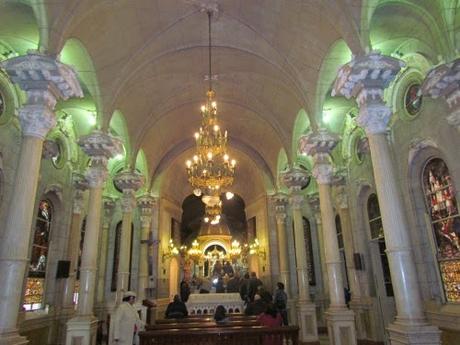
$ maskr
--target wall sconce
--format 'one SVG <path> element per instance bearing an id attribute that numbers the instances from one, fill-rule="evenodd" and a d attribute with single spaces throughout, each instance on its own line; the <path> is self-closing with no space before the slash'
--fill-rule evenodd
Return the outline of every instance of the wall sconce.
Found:
<path id="1" fill-rule="evenodd" d="M 165 260 L 170 258 L 179 254 L 179 250 L 174 243 L 172 239 L 170 239 L 169 242 L 167 250 L 163 252 L 162 257 L 162 262 L 166 261 Z"/>
<path id="2" fill-rule="evenodd" d="M 228 254 L 232 261 L 234 261 L 238 259 L 241 255 L 242 251 L 240 244 L 237 240 L 234 240 L 231 244 L 231 249 L 230 249 Z"/>
<path id="3" fill-rule="evenodd" d="M 253 242 L 249 245 L 249 254 L 252 255 L 257 255 L 263 259 L 264 261 L 266 258 L 266 254 L 265 249 L 260 246 L 260 243 L 258 239 L 256 237 Z"/>
<path id="4" fill-rule="evenodd" d="M 198 262 L 202 256 L 202 253 L 200 249 L 199 248 L 199 244 L 197 240 L 195 239 L 192 244 L 192 249 L 191 247 L 188 251 L 188 254 L 189 258 L 195 262 Z"/>

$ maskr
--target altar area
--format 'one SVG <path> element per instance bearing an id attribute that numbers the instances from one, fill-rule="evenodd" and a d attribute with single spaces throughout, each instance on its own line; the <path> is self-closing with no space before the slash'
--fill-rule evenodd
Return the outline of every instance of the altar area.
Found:
<path id="1" fill-rule="evenodd" d="M 208 293 L 202 294 L 192 293 L 189 297 L 187 304 L 186 302 L 187 309 L 190 315 L 213 314 L 215 309 L 219 305 L 223 305 L 226 309 L 227 313 L 242 313 L 244 310 L 244 303 L 239 294 L 240 293 Z"/>

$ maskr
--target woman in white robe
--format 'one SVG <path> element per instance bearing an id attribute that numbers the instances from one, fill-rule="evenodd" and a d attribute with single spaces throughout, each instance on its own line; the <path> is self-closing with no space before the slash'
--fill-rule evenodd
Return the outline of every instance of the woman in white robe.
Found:
<path id="1" fill-rule="evenodd" d="M 128 291 L 123 296 L 123 301 L 116 309 L 111 318 L 112 338 L 111 345 L 139 345 L 139 340 L 138 333 L 143 330 L 144 324 L 140 318 L 138 313 L 134 306 L 136 295 L 134 292 Z"/>

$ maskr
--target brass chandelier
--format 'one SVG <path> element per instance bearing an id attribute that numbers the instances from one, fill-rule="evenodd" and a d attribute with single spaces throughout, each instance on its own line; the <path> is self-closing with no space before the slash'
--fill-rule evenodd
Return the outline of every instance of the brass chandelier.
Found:
<path id="1" fill-rule="evenodd" d="M 223 134 L 217 120 L 217 104 L 214 99 L 215 93 L 212 88 L 211 51 L 211 12 L 208 10 L 209 56 L 209 88 L 206 94 L 207 98 L 206 104 L 201 106 L 201 115 L 202 119 L 199 131 L 195 133 L 196 149 L 196 153 L 191 160 L 186 160 L 186 169 L 189 182 L 194 189 L 194 194 L 201 197 L 206 206 L 205 211 L 205 221 L 214 224 L 219 222 L 222 209 L 222 202 L 220 199 L 220 195 L 225 189 L 233 184 L 235 171 L 236 161 L 230 158 L 227 152 L 227 130 Z M 227 198 L 234 195 L 227 191 Z"/>

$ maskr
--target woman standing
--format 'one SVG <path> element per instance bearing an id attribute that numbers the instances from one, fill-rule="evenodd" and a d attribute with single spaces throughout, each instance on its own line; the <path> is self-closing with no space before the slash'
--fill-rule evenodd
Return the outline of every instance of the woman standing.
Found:
<path id="1" fill-rule="evenodd" d="M 112 315 L 111 327 L 113 331 L 112 341 L 111 344 L 116 345 L 135 345 L 139 344 L 139 340 L 138 333 L 144 328 L 144 322 L 141 321 L 138 313 L 134 306 L 136 298 L 136 294 L 131 291 L 124 292 L 122 303 L 120 304 Z"/>

